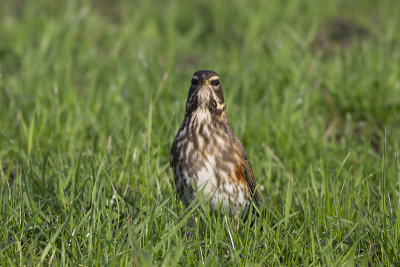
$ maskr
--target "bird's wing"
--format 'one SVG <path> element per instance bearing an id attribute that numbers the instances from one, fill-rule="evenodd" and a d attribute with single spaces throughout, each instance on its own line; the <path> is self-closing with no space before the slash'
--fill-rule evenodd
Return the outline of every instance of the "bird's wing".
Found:
<path id="1" fill-rule="evenodd" d="M 244 179 L 247 185 L 250 190 L 253 200 L 257 205 L 258 201 L 258 197 L 256 189 L 256 182 L 254 174 L 252 168 L 251 164 L 243 146 L 239 139 L 235 137 L 234 141 L 239 148 L 239 149 L 242 153 L 241 175 Z"/>
<path id="2" fill-rule="evenodd" d="M 256 190 L 256 183 L 254 175 L 250 162 L 246 153 L 245 151 L 243 154 L 243 159 L 242 163 L 243 169 L 242 167 L 243 172 L 243 176 L 250 190 L 253 200 L 257 205 L 258 201 L 258 196 Z"/>

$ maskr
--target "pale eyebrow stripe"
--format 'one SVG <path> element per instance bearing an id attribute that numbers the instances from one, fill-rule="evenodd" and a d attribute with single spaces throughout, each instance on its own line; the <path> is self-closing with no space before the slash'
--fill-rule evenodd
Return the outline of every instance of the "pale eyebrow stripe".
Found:
<path id="1" fill-rule="evenodd" d="M 219 79 L 219 76 L 215 75 L 211 77 L 209 78 L 211 79 L 207 79 L 210 81 Z"/>

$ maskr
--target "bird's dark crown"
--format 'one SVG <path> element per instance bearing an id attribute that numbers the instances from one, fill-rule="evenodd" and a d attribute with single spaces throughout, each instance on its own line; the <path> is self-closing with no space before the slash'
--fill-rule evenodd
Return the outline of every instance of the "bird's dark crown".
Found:
<path id="1" fill-rule="evenodd" d="M 198 79 L 202 78 L 205 79 L 209 79 L 214 76 L 220 77 L 219 76 L 216 72 L 209 70 L 198 70 L 200 71 L 196 71 L 193 75 L 193 77 L 197 77 Z"/>

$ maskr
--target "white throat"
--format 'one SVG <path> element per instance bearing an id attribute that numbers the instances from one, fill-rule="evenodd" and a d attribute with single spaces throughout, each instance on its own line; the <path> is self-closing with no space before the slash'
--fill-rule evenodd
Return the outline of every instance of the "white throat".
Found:
<path id="1" fill-rule="evenodd" d="M 205 107 L 198 107 L 192 114 L 193 117 L 195 121 L 200 124 L 203 123 L 210 123 L 211 121 L 211 114 L 207 108 Z"/>

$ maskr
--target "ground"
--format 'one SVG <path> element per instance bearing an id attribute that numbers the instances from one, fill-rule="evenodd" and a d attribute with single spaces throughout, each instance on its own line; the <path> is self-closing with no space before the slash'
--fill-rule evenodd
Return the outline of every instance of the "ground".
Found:
<path id="1" fill-rule="evenodd" d="M 0 265 L 60 264 L 161 265 L 278 265 L 318 265 L 366 264 L 400 265 L 400 161 L 398 157 L 400 134 L 400 6 L 398 1 L 217 1 L 95 1 L 8 0 L 0 2 Z M 201 199 L 187 211 L 177 197 L 169 164 L 170 147 L 182 120 L 192 73 L 200 69 L 212 69 L 220 74 L 231 126 L 246 148 L 253 167 L 262 201 L 260 208 L 261 215 L 251 228 L 249 221 L 238 224 L 231 215 L 212 214 Z M 191 223 L 196 214 L 199 223 Z"/>

